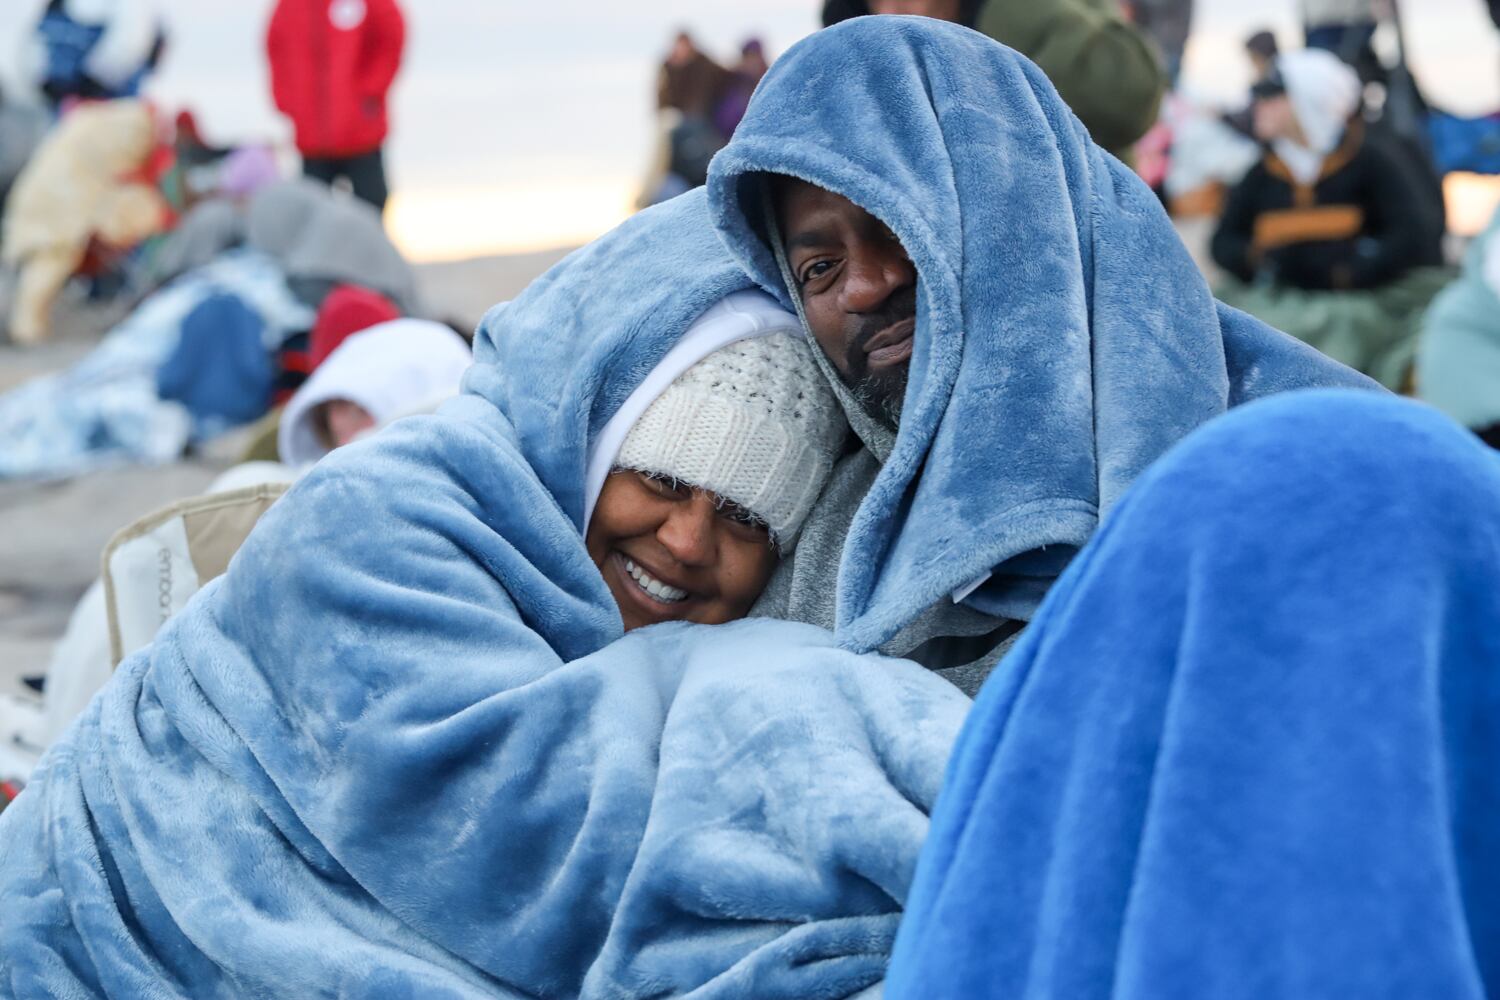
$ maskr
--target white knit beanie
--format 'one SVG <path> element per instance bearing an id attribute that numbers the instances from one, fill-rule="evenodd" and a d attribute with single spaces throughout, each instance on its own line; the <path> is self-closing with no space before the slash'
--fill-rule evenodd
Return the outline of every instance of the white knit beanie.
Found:
<path id="1" fill-rule="evenodd" d="M 788 550 L 832 470 L 846 433 L 847 423 L 804 338 L 799 333 L 775 332 L 732 343 L 713 352 L 676 378 L 648 408 L 627 434 L 613 465 L 673 478 L 738 504 L 765 521 L 783 550 Z"/>

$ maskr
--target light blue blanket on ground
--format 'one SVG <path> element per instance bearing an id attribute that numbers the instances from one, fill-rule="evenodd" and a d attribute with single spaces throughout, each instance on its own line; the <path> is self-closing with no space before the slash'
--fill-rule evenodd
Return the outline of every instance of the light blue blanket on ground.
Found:
<path id="1" fill-rule="evenodd" d="M 0 822 L 0 995 L 160 997 L 845 997 L 879 982 L 946 759 L 968 699 L 915 664 L 847 653 L 816 627 L 762 620 L 715 628 L 676 624 L 628 634 L 580 538 L 587 441 L 697 315 L 749 281 L 716 241 L 700 193 L 651 210 L 565 261 L 483 323 L 464 397 L 331 455 L 268 512 L 223 577 L 206 587 L 148 649 L 127 660 Z"/>
<path id="2" fill-rule="evenodd" d="M 265 322 L 266 351 L 273 351 L 290 332 L 310 326 L 313 314 L 287 291 L 284 274 L 271 257 L 252 249 L 231 250 L 148 296 L 83 359 L 62 372 L 33 379 L 0 397 L 0 479 L 48 479 L 70 476 L 125 463 L 161 463 L 177 459 L 194 435 L 193 415 L 181 404 L 158 397 L 156 371 L 179 344 L 184 319 L 210 296 L 227 293 L 236 296 Z"/>

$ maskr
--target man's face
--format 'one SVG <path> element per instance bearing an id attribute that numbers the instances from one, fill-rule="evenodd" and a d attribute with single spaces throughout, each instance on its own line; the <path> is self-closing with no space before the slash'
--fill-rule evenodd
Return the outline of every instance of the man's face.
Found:
<path id="1" fill-rule="evenodd" d="M 960 19 L 960 0 L 871 0 L 869 7 L 871 14 L 890 14 L 919 15 L 958 23 Z"/>
<path id="2" fill-rule="evenodd" d="M 774 188 L 778 220 L 788 260 L 812 335 L 828 358 L 861 402 L 893 428 L 899 422 L 915 334 L 917 273 L 904 248 L 885 225 L 844 197 L 795 179 L 780 178 Z"/>

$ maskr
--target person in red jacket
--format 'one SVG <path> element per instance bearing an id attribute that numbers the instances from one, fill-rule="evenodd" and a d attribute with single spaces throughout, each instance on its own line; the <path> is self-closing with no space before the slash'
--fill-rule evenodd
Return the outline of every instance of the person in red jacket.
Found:
<path id="1" fill-rule="evenodd" d="M 278 0 L 270 22 L 267 41 L 273 97 L 277 108 L 292 120 L 305 175 L 330 184 L 341 177 L 348 181 L 355 195 L 383 210 L 388 192 L 381 148 L 388 132 L 386 99 L 401 62 L 405 28 L 396 0 Z"/>

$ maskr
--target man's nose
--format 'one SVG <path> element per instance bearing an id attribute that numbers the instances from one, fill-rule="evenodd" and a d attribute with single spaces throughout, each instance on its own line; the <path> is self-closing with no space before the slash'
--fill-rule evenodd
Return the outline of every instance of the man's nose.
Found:
<path id="1" fill-rule="evenodd" d="M 914 284 L 916 280 L 916 270 L 900 245 L 891 243 L 862 249 L 848 258 L 847 274 L 843 284 L 843 309 L 851 313 L 868 313 L 877 311 L 896 293 Z"/>
<path id="2" fill-rule="evenodd" d="M 657 531 L 658 540 L 678 562 L 686 566 L 701 567 L 711 563 L 717 547 L 718 508 L 711 495 L 696 489 L 690 499 L 673 504 L 671 512 Z"/>

